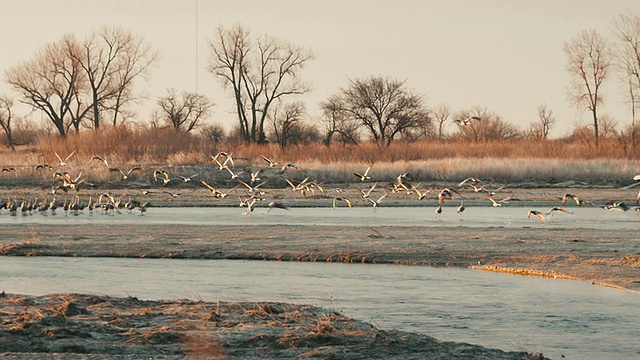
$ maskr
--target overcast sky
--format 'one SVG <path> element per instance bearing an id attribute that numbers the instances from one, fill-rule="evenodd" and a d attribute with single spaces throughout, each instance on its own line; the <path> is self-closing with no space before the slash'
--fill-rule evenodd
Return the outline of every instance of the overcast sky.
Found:
<path id="1" fill-rule="evenodd" d="M 578 123 L 588 124 L 588 113 L 572 108 L 566 99 L 565 88 L 568 82 L 563 44 L 583 30 L 594 29 L 613 39 L 610 29 L 612 18 L 620 13 L 640 15 L 640 0 L 549 0 L 435 1 L 327 0 L 319 1 L 285 0 L 217 1 L 195 0 L 12 0 L 3 3 L 0 44 L 0 67 L 3 71 L 31 58 L 47 43 L 59 40 L 68 32 L 83 36 L 105 24 L 121 26 L 144 38 L 161 53 L 161 59 L 154 71 L 147 92 L 152 96 L 139 116 L 147 118 L 158 96 L 164 95 L 167 88 L 200 92 L 215 102 L 213 121 L 235 125 L 232 100 L 222 89 L 219 82 L 206 69 L 209 50 L 207 43 L 218 26 L 244 25 L 257 37 L 268 34 L 311 49 L 316 57 L 303 71 L 302 78 L 312 84 L 313 91 L 303 97 L 311 117 L 319 118 L 318 103 L 348 84 L 348 80 L 378 75 L 406 81 L 407 86 L 425 96 L 430 106 L 448 105 L 455 111 L 483 106 L 522 128 L 537 120 L 537 106 L 545 102 L 557 117 L 557 124 L 551 136 L 563 136 Z M 617 76 L 611 76 L 605 87 L 606 102 L 601 114 L 611 114 L 621 125 L 630 123 L 630 115 Z M 11 93 L 11 89 L 2 81 L 0 92 Z"/>

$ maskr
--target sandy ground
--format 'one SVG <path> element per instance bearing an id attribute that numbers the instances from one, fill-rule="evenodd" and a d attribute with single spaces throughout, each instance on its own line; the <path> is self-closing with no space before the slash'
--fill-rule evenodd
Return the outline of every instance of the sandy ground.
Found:
<path id="1" fill-rule="evenodd" d="M 206 226 L 156 225 L 149 227 L 127 224 L 116 227 L 105 225 L 77 225 L 70 229 L 65 225 L 3 225 L 0 254 L 7 256 L 108 256 L 145 258 L 230 259 L 383 263 L 464 267 L 529 275 L 583 279 L 602 285 L 640 291 L 640 246 L 636 230 L 622 230 L 611 233 L 580 230 L 571 231 L 537 227 L 519 229 L 497 228 L 432 227 L 426 228 L 407 227 L 343 228 L 328 226 Z M 44 359 L 51 358 L 175 358 L 209 359 L 222 358 L 290 358 L 469 359 L 510 359 L 543 358 L 521 352 L 505 352 L 466 344 L 443 342 L 424 335 L 382 330 L 324 309 L 300 305 L 264 303 L 209 303 L 172 300 L 146 301 L 133 298 L 122 299 L 80 294 L 63 294 L 38 297 L 4 294 L 1 298 L 0 352 L 10 358 Z M 511 196 L 538 206 L 557 204 L 558 198 L 545 198 L 546 190 L 504 190 Z M 210 205 L 213 200 L 194 193 L 174 199 L 157 198 L 153 200 L 156 206 Z M 611 190 L 583 190 L 582 195 L 595 201 L 610 201 Z M 635 189 L 623 195 L 634 199 Z M 292 200 L 296 205 L 305 206 L 303 200 Z M 553 193 L 562 194 L 565 190 L 553 189 Z M 281 193 L 275 198 L 285 198 L 287 194 Z"/>

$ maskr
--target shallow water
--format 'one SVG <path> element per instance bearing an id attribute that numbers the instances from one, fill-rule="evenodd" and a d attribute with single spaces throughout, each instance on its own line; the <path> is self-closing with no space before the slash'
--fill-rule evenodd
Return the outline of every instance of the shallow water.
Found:
<path id="1" fill-rule="evenodd" d="M 488 273 L 466 269 L 438 268 L 385 265 L 234 261 L 226 260 L 187 260 L 99 258 L 2 257 L 0 261 L 0 283 L 3 291 L 23 294 L 86 293 L 136 297 L 147 299 L 187 298 L 191 299 L 241 301 L 279 301 L 313 304 L 335 309 L 347 315 L 382 327 L 421 332 L 443 340 L 467 342 L 507 350 L 524 350 L 541 352 L 557 360 L 563 355 L 568 359 L 636 359 L 640 357 L 640 330 L 636 322 L 640 315 L 640 294 L 596 286 L 582 281 L 558 280 Z"/>
<path id="2" fill-rule="evenodd" d="M 547 218 L 544 224 L 536 217 L 527 220 L 527 211 L 535 209 L 520 206 L 488 207 L 470 207 L 460 216 L 456 211 L 457 203 L 445 206 L 441 217 L 436 217 L 433 206 L 415 207 L 382 207 L 375 209 L 371 207 L 338 208 L 324 207 L 292 208 L 287 211 L 279 209 L 270 210 L 265 207 L 259 207 L 250 215 L 245 215 L 246 208 L 234 207 L 213 207 L 151 208 L 141 217 L 138 212 L 106 215 L 98 211 L 91 214 L 86 210 L 78 215 L 66 214 L 60 210 L 56 215 L 35 213 L 29 216 L 18 215 L 10 216 L 6 211 L 0 217 L 0 224 L 32 223 L 55 224 L 100 223 L 126 223 L 207 225 L 260 225 L 271 224 L 294 225 L 373 226 L 425 226 L 502 227 L 515 228 L 530 227 L 573 228 L 607 230 L 626 229 L 640 229 L 640 213 L 635 211 L 608 211 L 595 207 L 569 208 L 573 214 L 559 213 Z M 545 211 L 549 209 L 538 208 L 534 210 Z"/>

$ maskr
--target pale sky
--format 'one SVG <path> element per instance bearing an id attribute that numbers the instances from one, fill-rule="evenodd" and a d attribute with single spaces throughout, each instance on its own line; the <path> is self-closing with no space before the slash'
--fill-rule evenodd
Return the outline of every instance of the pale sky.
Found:
<path id="1" fill-rule="evenodd" d="M 121 26 L 146 39 L 162 56 L 152 75 L 152 81 L 145 90 L 150 96 L 145 109 L 138 110 L 140 118 L 148 118 L 158 96 L 164 95 L 167 88 L 200 92 L 215 102 L 213 121 L 230 126 L 235 123 L 232 100 L 223 90 L 218 80 L 206 70 L 210 50 L 207 44 L 218 26 L 244 25 L 256 37 L 268 34 L 311 49 L 316 57 L 303 69 L 302 78 L 312 84 L 314 90 L 303 97 L 311 118 L 320 119 L 319 103 L 348 84 L 348 80 L 373 76 L 385 76 L 406 81 L 407 87 L 425 96 L 429 106 L 449 105 L 454 112 L 479 105 L 502 116 L 504 120 L 524 128 L 537 119 L 537 105 L 546 103 L 558 120 L 551 136 L 565 136 L 577 123 L 588 124 L 589 114 L 571 107 L 566 98 L 567 73 L 563 44 L 584 30 L 594 29 L 613 40 L 610 28 L 613 17 L 620 14 L 640 15 L 640 2 L 636 0 L 515 0 L 393 1 L 371 0 L 332 0 L 314 1 L 292 0 L 267 1 L 147 0 L 13 0 L 2 3 L 0 70 L 4 71 L 31 58 L 47 43 L 60 40 L 65 33 L 73 33 L 81 37 L 105 24 Z M 630 122 L 630 114 L 617 77 L 613 73 L 605 87 L 605 102 L 600 115 L 609 114 L 624 126 Z M 11 94 L 11 90 L 2 80 L 0 92 Z"/>

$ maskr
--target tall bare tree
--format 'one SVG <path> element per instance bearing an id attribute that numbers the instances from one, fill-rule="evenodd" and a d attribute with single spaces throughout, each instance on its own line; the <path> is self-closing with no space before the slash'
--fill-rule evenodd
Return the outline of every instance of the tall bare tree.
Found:
<path id="1" fill-rule="evenodd" d="M 209 101 L 205 96 L 198 94 L 189 92 L 185 92 L 179 97 L 175 89 L 168 89 L 166 96 L 158 98 L 158 104 L 161 110 L 161 116 L 165 122 L 176 130 L 183 130 L 188 133 L 196 128 L 205 119 L 210 115 L 210 111 L 214 104 Z"/>
<path id="2" fill-rule="evenodd" d="M 614 33 L 621 43 L 616 52 L 616 56 L 620 70 L 621 77 L 627 85 L 627 91 L 631 114 L 631 135 L 632 145 L 635 147 L 637 143 L 636 124 L 636 111 L 640 106 L 640 16 L 634 15 L 621 14 L 613 19 L 613 29 Z"/>
<path id="3" fill-rule="evenodd" d="M 352 80 L 349 86 L 331 97 L 321 105 L 323 109 L 337 112 L 342 116 L 356 120 L 370 135 L 373 141 L 383 144 L 388 146 L 401 132 L 431 121 L 422 97 L 407 89 L 405 82 L 384 77 L 371 77 L 367 79 Z"/>
<path id="4" fill-rule="evenodd" d="M 300 80 L 301 71 L 307 62 L 313 59 L 312 53 L 306 49 L 267 35 L 254 40 L 250 38 L 250 31 L 241 25 L 236 25 L 230 28 L 219 27 L 214 37 L 209 42 L 211 53 L 209 61 L 209 71 L 220 79 L 224 87 L 231 88 L 234 97 L 241 135 L 245 142 L 255 142 L 262 143 L 266 141 L 266 136 L 264 126 L 271 107 L 276 100 L 280 100 L 291 95 L 305 94 L 311 88 Z"/>
<path id="5" fill-rule="evenodd" d="M 550 109 L 546 103 L 541 103 L 543 104 L 538 105 L 537 109 L 539 121 L 540 137 L 542 139 L 547 139 L 548 136 L 551 129 L 555 124 L 556 120 L 552 109 Z"/>
<path id="6" fill-rule="evenodd" d="M 20 101 L 44 112 L 54 126 L 60 136 L 65 137 L 69 128 L 73 125 L 78 129 L 82 119 L 76 116 L 86 114 L 86 111 L 77 110 L 83 106 L 87 109 L 87 100 L 83 101 L 80 94 L 84 93 L 84 87 L 86 83 L 85 75 L 78 60 L 80 49 L 72 35 L 65 35 L 62 40 L 48 44 L 31 60 L 20 64 L 10 69 L 5 72 L 5 80 L 24 97 Z"/>
<path id="7" fill-rule="evenodd" d="M 596 147 L 599 143 L 599 129 L 598 108 L 603 102 L 603 96 L 601 92 L 601 88 L 604 81 L 608 76 L 612 61 L 611 47 L 604 37 L 594 30 L 586 30 L 565 43 L 563 49 L 567 57 L 566 69 L 570 76 L 570 83 L 567 87 L 568 98 L 575 107 L 584 108 L 591 112 Z"/>
<path id="8" fill-rule="evenodd" d="M 14 104 L 12 99 L 6 95 L 2 95 L 0 98 L 0 126 L 4 131 L 7 141 L 7 146 L 13 151 L 15 151 L 15 144 L 13 136 L 12 122 L 13 118 L 12 108 Z"/>
<path id="9" fill-rule="evenodd" d="M 445 136 L 444 131 L 444 124 L 449 118 L 451 114 L 451 108 L 447 105 L 441 104 L 433 110 L 433 115 L 434 119 L 437 123 L 437 135 L 438 139 L 444 139 Z"/>
<path id="10" fill-rule="evenodd" d="M 132 89 L 134 79 L 147 76 L 149 67 L 157 60 L 157 54 L 139 38 L 120 28 L 105 27 L 98 32 L 94 33 L 81 43 L 71 34 L 64 35 L 61 40 L 47 45 L 31 60 L 18 65 L 5 72 L 5 80 L 22 95 L 21 101 L 45 113 L 61 137 L 66 136 L 68 130 L 72 127 L 77 131 L 88 122 L 95 128 L 99 127 L 102 116 L 101 111 L 108 110 L 112 112 L 114 125 L 124 104 L 134 99 Z"/>
<path id="11" fill-rule="evenodd" d="M 121 108 L 128 102 L 134 100 L 132 88 L 135 79 L 140 78 L 148 79 L 150 67 L 158 60 L 159 55 L 139 36 L 135 36 L 130 32 L 120 27 L 104 26 L 90 35 L 80 44 L 82 51 L 77 59 L 86 73 L 91 99 L 91 104 L 93 127 L 99 129 L 102 118 L 101 110 L 108 110 L 112 113 L 111 122 L 116 125 Z"/>

